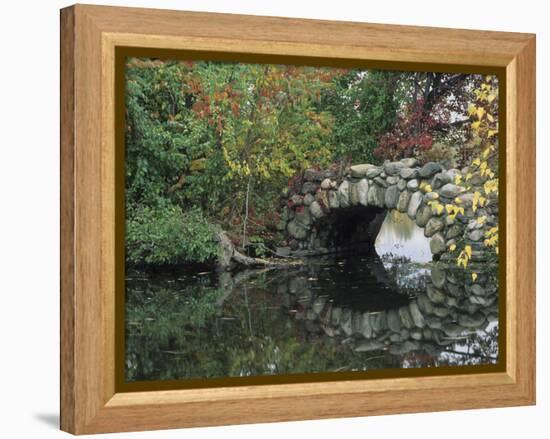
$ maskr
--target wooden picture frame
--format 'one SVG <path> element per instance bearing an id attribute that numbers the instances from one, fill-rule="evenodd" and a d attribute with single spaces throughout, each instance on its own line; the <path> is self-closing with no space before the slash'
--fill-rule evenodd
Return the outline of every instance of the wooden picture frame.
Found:
<path id="1" fill-rule="evenodd" d="M 525 34 L 384 25 L 81 5 L 61 10 L 61 430 L 77 434 L 279 421 L 523 405 L 535 404 L 535 35 Z M 152 48 L 355 60 L 376 63 L 407 63 L 412 67 L 425 64 L 490 67 L 505 77 L 505 235 L 506 260 L 505 367 L 499 372 L 254 385 L 208 388 L 123 392 L 117 390 L 115 364 L 115 293 L 117 278 L 115 271 L 117 224 L 124 220 L 116 210 L 115 85 L 115 53 L 118 47 Z"/>

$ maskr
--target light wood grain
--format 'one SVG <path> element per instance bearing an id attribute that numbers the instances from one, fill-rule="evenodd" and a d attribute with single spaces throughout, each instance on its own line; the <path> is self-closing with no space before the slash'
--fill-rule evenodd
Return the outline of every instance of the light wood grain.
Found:
<path id="1" fill-rule="evenodd" d="M 383 414 L 531 404 L 535 401 L 535 195 L 534 35 L 521 34 L 229 15 L 75 5 L 62 11 L 61 86 L 61 183 L 61 336 L 61 429 L 77 434 L 103 432 Z M 115 210 L 114 187 L 114 49 L 118 46 L 150 47 L 390 61 L 506 67 L 507 133 L 506 157 L 507 205 L 507 357 L 506 372 L 499 373 L 413 378 L 401 378 L 169 391 L 115 393 L 114 376 L 114 220 Z"/>

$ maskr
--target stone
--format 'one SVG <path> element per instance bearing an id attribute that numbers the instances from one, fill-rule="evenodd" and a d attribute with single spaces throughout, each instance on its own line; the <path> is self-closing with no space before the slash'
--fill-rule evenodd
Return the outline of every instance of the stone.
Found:
<path id="1" fill-rule="evenodd" d="M 424 195 L 423 199 L 427 204 L 427 202 L 439 199 L 439 194 L 436 192 L 432 191 L 430 192 L 429 192 Z"/>
<path id="2" fill-rule="evenodd" d="M 374 178 L 374 182 L 380 186 L 384 188 L 388 187 L 388 184 L 385 179 L 379 176 L 379 177 Z"/>
<path id="3" fill-rule="evenodd" d="M 359 165 L 354 165 L 350 167 L 350 172 L 352 177 L 359 178 L 365 177 L 366 176 L 369 169 L 376 168 L 376 166 L 371 164 L 357 164 Z"/>
<path id="4" fill-rule="evenodd" d="M 378 176 L 382 173 L 382 169 L 378 167 L 372 167 L 367 170 L 366 175 L 369 179 L 372 179 Z"/>
<path id="5" fill-rule="evenodd" d="M 384 207 L 385 199 L 385 189 L 381 187 L 376 185 L 372 185 L 369 189 L 367 197 L 368 199 L 368 204 L 372 206 Z"/>
<path id="6" fill-rule="evenodd" d="M 431 278 L 433 285 L 437 288 L 441 288 L 445 285 L 446 277 L 446 273 L 444 269 L 438 264 L 434 264 L 431 269 Z"/>
<path id="7" fill-rule="evenodd" d="M 321 183 L 321 189 L 325 190 L 329 190 L 331 187 L 331 180 L 329 178 L 325 178 Z"/>
<path id="8" fill-rule="evenodd" d="M 289 222 L 287 226 L 287 230 L 290 236 L 294 237 L 295 239 L 302 240 L 306 238 L 307 234 L 307 230 L 301 225 L 297 223 L 294 220 Z"/>
<path id="9" fill-rule="evenodd" d="M 412 179 L 407 182 L 407 189 L 413 192 L 417 190 L 419 186 L 419 183 L 417 179 Z"/>
<path id="10" fill-rule="evenodd" d="M 317 190 L 319 188 L 319 184 L 310 181 L 306 181 L 302 186 L 301 191 L 301 193 L 305 195 L 305 194 L 309 193 L 314 194 Z"/>
<path id="11" fill-rule="evenodd" d="M 411 314 L 410 314 L 408 306 L 403 306 L 398 309 L 398 312 L 401 322 L 405 328 L 410 329 L 414 326 L 414 323 Z"/>
<path id="12" fill-rule="evenodd" d="M 431 284 L 426 285 L 426 293 L 431 302 L 435 304 L 440 304 L 445 302 L 445 295 L 442 291 Z"/>
<path id="13" fill-rule="evenodd" d="M 404 191 L 406 189 L 407 181 L 403 179 L 400 179 L 397 184 L 397 186 L 400 191 Z"/>
<path id="14" fill-rule="evenodd" d="M 369 352 L 379 350 L 385 347 L 384 343 L 377 340 L 362 340 L 358 342 L 354 348 L 355 353 L 356 352 Z"/>
<path id="15" fill-rule="evenodd" d="M 291 248 L 287 246 L 283 247 L 277 247 L 276 250 L 276 255 L 280 257 L 286 257 L 290 256 L 291 250 Z"/>
<path id="16" fill-rule="evenodd" d="M 438 232 L 431 238 L 430 243 L 430 249 L 432 253 L 432 254 L 436 255 L 442 253 L 446 250 L 445 241 L 445 240 L 442 234 Z"/>
<path id="17" fill-rule="evenodd" d="M 459 195 L 455 198 L 458 198 L 460 201 L 460 203 L 459 203 L 461 206 L 468 207 L 472 205 L 473 199 L 474 197 L 473 193 L 464 193 Z"/>
<path id="18" fill-rule="evenodd" d="M 432 329 L 439 329 L 443 326 L 442 325 L 441 319 L 436 316 L 432 315 L 430 315 L 425 317 L 425 322 L 428 327 Z"/>
<path id="19" fill-rule="evenodd" d="M 426 293 L 418 293 L 416 301 L 420 310 L 425 314 L 431 314 L 433 310 L 433 305 L 431 301 L 428 297 Z"/>
<path id="20" fill-rule="evenodd" d="M 444 228 L 444 223 L 441 219 L 434 217 L 429 219 L 424 228 L 424 236 L 429 237 L 431 237 Z M 445 250 L 445 244 L 443 239 L 444 248 Z"/>
<path id="21" fill-rule="evenodd" d="M 418 166 L 419 161 L 415 158 L 404 158 L 400 160 L 400 164 L 401 162 L 405 167 L 412 168 L 416 166 Z"/>
<path id="22" fill-rule="evenodd" d="M 473 284 L 470 288 L 471 292 L 477 296 L 485 296 L 486 294 L 486 290 L 480 285 L 476 283 L 477 284 Z"/>
<path id="23" fill-rule="evenodd" d="M 366 206 L 368 205 L 368 199 L 367 197 L 369 188 L 368 181 L 366 178 L 362 178 L 356 185 L 357 189 L 357 193 L 359 204 Z"/>
<path id="24" fill-rule="evenodd" d="M 484 235 L 484 234 L 483 230 L 478 229 L 473 231 L 468 234 L 468 238 L 473 241 L 480 241 L 483 239 Z"/>
<path id="25" fill-rule="evenodd" d="M 350 203 L 349 198 L 349 182 L 345 179 L 340 185 L 338 189 L 338 196 L 340 207 L 345 208 L 345 207 L 349 207 Z"/>
<path id="26" fill-rule="evenodd" d="M 386 329 L 387 327 L 387 315 L 386 311 L 382 311 L 374 314 L 371 314 L 371 321 L 370 319 L 371 326 L 374 332 L 378 333 Z"/>
<path id="27" fill-rule="evenodd" d="M 323 178 L 323 174 L 322 172 L 312 168 L 304 170 L 304 177 L 303 177 L 305 181 L 316 182 L 320 182 Z"/>
<path id="28" fill-rule="evenodd" d="M 396 206 L 398 211 L 403 213 L 407 211 L 407 209 L 411 195 L 410 192 L 406 191 L 402 191 L 399 196 L 399 198 Z"/>
<path id="29" fill-rule="evenodd" d="M 453 199 L 463 191 L 464 189 L 461 187 L 451 183 L 447 183 L 439 189 L 439 192 L 441 196 L 448 198 Z"/>
<path id="30" fill-rule="evenodd" d="M 484 298 L 484 297 L 472 295 L 473 296 L 468 297 L 469 302 L 473 304 L 485 306 L 489 305 L 491 302 L 491 300 Z"/>
<path id="31" fill-rule="evenodd" d="M 313 202 L 315 198 L 312 194 L 309 193 L 304 196 L 303 201 L 304 205 L 309 206 Z"/>
<path id="32" fill-rule="evenodd" d="M 344 309 L 342 313 L 340 324 L 340 326 L 343 331 L 347 336 L 351 336 L 352 334 L 352 313 L 350 309 Z"/>
<path id="33" fill-rule="evenodd" d="M 423 331 L 420 329 L 414 329 L 410 331 L 410 337 L 414 340 L 420 341 L 423 337 Z"/>
<path id="34" fill-rule="evenodd" d="M 373 335 L 373 330 L 371 322 L 371 317 L 368 312 L 362 314 L 359 331 L 365 338 L 371 338 L 374 334 Z"/>
<path id="35" fill-rule="evenodd" d="M 452 239 L 462 235 L 463 231 L 463 228 L 459 225 L 453 225 L 447 230 L 446 235 L 446 239 Z"/>
<path id="36" fill-rule="evenodd" d="M 398 176 L 390 176 L 386 178 L 386 183 L 387 181 L 388 185 L 393 185 L 397 184 L 400 179 Z"/>
<path id="37" fill-rule="evenodd" d="M 416 224 L 420 227 L 425 227 L 428 222 L 432 216 L 432 208 L 426 205 L 421 207 L 418 211 L 416 215 Z"/>
<path id="38" fill-rule="evenodd" d="M 433 338 L 433 334 L 431 328 L 427 327 L 426 326 L 423 330 L 423 338 L 427 340 L 431 340 Z"/>
<path id="39" fill-rule="evenodd" d="M 462 327 L 454 323 L 445 323 L 441 328 L 448 336 L 453 337 L 457 337 L 461 335 L 464 331 Z"/>
<path id="40" fill-rule="evenodd" d="M 425 178 L 429 178 L 443 169 L 441 165 L 437 163 L 433 162 L 428 162 L 420 169 L 419 173 L 420 177 Z"/>
<path id="41" fill-rule="evenodd" d="M 293 206 L 299 206 L 303 205 L 303 198 L 301 195 L 295 194 L 293 194 L 290 200 Z"/>
<path id="42" fill-rule="evenodd" d="M 315 195 L 315 200 L 320 206 L 323 210 L 323 211 L 327 211 L 329 210 L 328 205 L 329 207 L 328 192 L 323 190 L 319 190 Z"/>
<path id="43" fill-rule="evenodd" d="M 417 169 L 413 169 L 406 167 L 408 168 L 402 168 L 400 171 L 400 175 L 403 179 L 408 180 L 417 178 L 419 176 L 419 172 Z"/>
<path id="44" fill-rule="evenodd" d="M 396 185 L 391 185 L 385 192 L 385 204 L 387 208 L 392 209 L 396 207 L 400 192 Z"/>
<path id="45" fill-rule="evenodd" d="M 327 301 L 327 296 L 318 296 L 314 301 L 312 305 L 312 310 L 313 310 L 315 314 L 320 315 L 323 310 Z"/>
<path id="46" fill-rule="evenodd" d="M 417 303 L 415 302 L 410 302 L 409 305 L 409 311 L 415 326 L 419 328 L 423 328 L 425 325 L 424 317 L 419 308 Z"/>
<path id="47" fill-rule="evenodd" d="M 433 314 L 436 316 L 440 318 L 444 318 L 448 316 L 450 313 L 450 311 L 448 307 L 444 306 L 434 306 L 433 310 Z"/>
<path id="48" fill-rule="evenodd" d="M 296 209 L 295 214 L 295 219 L 293 220 L 304 226 L 309 226 L 312 222 L 312 218 L 308 208 L 300 207 Z"/>
<path id="49" fill-rule="evenodd" d="M 464 294 L 462 287 L 453 283 L 449 283 L 447 286 L 447 290 L 450 295 L 454 297 L 462 297 Z"/>
<path id="50" fill-rule="evenodd" d="M 451 176 L 449 173 L 445 172 L 441 172 L 437 174 L 433 178 L 432 182 L 432 186 L 434 189 L 438 189 L 442 187 L 444 185 L 451 182 L 452 180 Z"/>
<path id="51" fill-rule="evenodd" d="M 336 326 L 340 324 L 341 319 L 342 315 L 342 308 L 333 308 L 331 315 L 331 324 Z"/>
<path id="52" fill-rule="evenodd" d="M 419 191 L 413 193 L 410 199 L 407 211 L 408 216 L 412 219 L 414 219 L 419 208 L 422 202 L 422 193 Z"/>
<path id="53" fill-rule="evenodd" d="M 390 330 L 394 332 L 395 333 L 399 333 L 401 329 L 401 322 L 398 314 L 396 310 L 392 309 L 387 312 L 387 324 Z"/>
<path id="54" fill-rule="evenodd" d="M 388 176 L 392 176 L 399 175 L 401 169 L 405 166 L 403 163 L 399 162 L 387 162 L 383 164 L 384 171 Z"/>
<path id="55" fill-rule="evenodd" d="M 359 201 L 357 187 L 356 183 L 350 183 L 349 196 L 350 205 L 355 206 L 359 204 Z"/>
<path id="56" fill-rule="evenodd" d="M 314 201 L 310 204 L 309 209 L 311 213 L 314 218 L 319 219 L 323 217 L 324 213 L 320 205 L 317 201 Z"/>
<path id="57" fill-rule="evenodd" d="M 389 338 L 391 342 L 396 343 L 401 342 L 402 340 L 402 336 L 401 338 L 400 334 L 392 333 Z"/>
<path id="58" fill-rule="evenodd" d="M 486 319 L 484 315 L 479 312 L 477 312 L 472 315 L 464 314 L 458 316 L 458 324 L 463 327 L 468 328 L 479 328 L 485 323 Z"/>
<path id="59" fill-rule="evenodd" d="M 339 208 L 340 206 L 339 200 L 336 191 L 330 190 L 332 191 L 328 191 L 328 197 L 329 207 L 332 209 Z"/>

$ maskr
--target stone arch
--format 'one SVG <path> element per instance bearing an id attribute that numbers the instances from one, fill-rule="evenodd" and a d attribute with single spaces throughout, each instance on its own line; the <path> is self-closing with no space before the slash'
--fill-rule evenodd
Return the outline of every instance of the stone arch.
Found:
<path id="1" fill-rule="evenodd" d="M 286 232 L 290 246 L 294 254 L 304 256 L 331 253 L 358 248 L 371 249 L 387 212 L 393 210 L 405 213 L 423 229 L 426 237 L 430 239 L 430 248 L 435 259 L 451 259 L 449 248 L 461 237 L 473 247 L 472 261 L 483 260 L 482 244 L 485 231 L 498 223 L 498 203 L 491 203 L 491 208 L 484 208 L 477 214 L 485 216 L 486 221 L 481 225 L 474 219 L 476 215 L 472 207 L 473 193 L 465 191 L 463 187 L 454 183 L 457 175 L 464 176 L 469 170 L 445 169 L 438 163 L 430 162 L 422 166 L 413 157 L 394 162 L 385 161 L 383 165 L 361 164 L 351 166 L 340 176 L 334 169 L 322 170 L 308 169 L 299 177 L 285 198 L 279 228 Z M 436 199 L 443 206 L 456 202 L 457 198 L 464 212 L 453 217 L 444 207 L 438 211 L 428 204 Z M 483 180 L 478 175 L 472 180 L 472 184 L 482 186 Z"/>

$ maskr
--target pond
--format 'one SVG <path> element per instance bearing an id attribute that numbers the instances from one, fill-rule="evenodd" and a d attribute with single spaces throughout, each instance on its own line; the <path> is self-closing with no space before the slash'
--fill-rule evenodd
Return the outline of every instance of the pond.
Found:
<path id="1" fill-rule="evenodd" d="M 495 364 L 498 360 L 498 299 L 473 286 L 454 265 L 433 267 L 428 241 L 420 228 L 405 215 L 393 212 L 387 215 L 376 241 L 376 253 L 343 255 L 308 259 L 306 264 L 292 269 L 262 269 L 241 271 L 236 273 L 194 272 L 168 276 L 134 275 L 126 279 L 126 381 L 163 380 L 369 370 L 458 365 Z M 453 288 L 444 296 L 433 284 L 442 274 Z M 480 278 L 495 279 L 494 267 L 487 267 L 487 273 L 479 273 Z M 437 270 L 437 276 L 432 276 L 432 270 Z"/>

